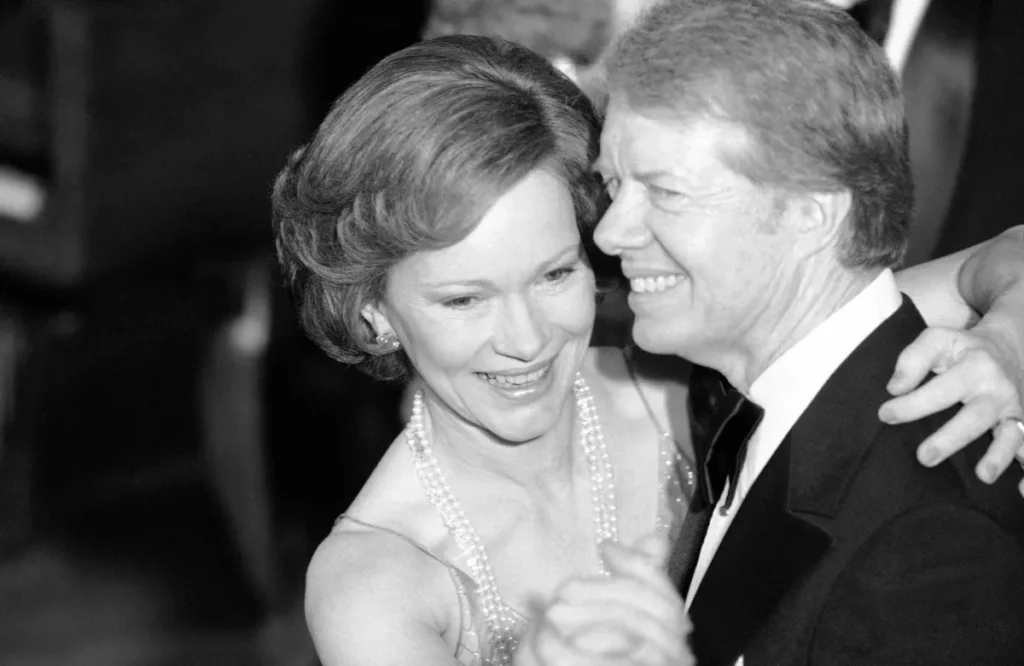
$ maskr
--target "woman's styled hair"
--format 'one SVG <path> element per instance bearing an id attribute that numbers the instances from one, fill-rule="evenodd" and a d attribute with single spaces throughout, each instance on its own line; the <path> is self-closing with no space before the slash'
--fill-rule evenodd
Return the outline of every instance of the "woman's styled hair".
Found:
<path id="1" fill-rule="evenodd" d="M 820 0 L 672 0 L 653 5 L 613 47 L 606 60 L 607 93 L 622 96 L 636 112 L 663 115 L 683 122 L 695 118 L 710 118 L 738 124 L 750 139 L 745 149 L 721 157 L 737 172 L 757 184 L 795 193 L 848 189 L 852 195 L 852 210 L 839 256 L 848 267 L 893 266 L 903 258 L 913 210 L 913 189 L 901 87 L 883 51 L 847 13 Z"/>
<path id="2" fill-rule="evenodd" d="M 362 315 L 363 306 L 383 300 L 389 269 L 414 252 L 447 247 L 467 237 L 494 202 L 534 169 L 545 168 L 562 178 L 571 191 L 580 228 L 589 232 L 602 210 L 603 188 L 590 169 L 599 147 L 599 120 L 589 100 L 568 78 L 531 50 L 500 39 L 472 36 L 449 36 L 421 42 L 383 59 L 338 99 L 310 142 L 295 152 L 278 177 L 273 191 L 274 229 L 279 260 L 293 288 L 302 325 L 309 336 L 332 358 L 358 366 L 380 380 L 404 377 L 409 369 L 404 353 L 387 353 Z"/>

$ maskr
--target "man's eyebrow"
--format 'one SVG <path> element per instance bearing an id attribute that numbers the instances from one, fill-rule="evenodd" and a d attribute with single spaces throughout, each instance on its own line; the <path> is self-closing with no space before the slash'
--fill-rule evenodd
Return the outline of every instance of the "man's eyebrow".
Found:
<path id="1" fill-rule="evenodd" d="M 654 179 L 667 177 L 672 178 L 679 178 L 681 177 L 669 170 L 663 169 L 652 169 L 635 174 L 635 179 L 642 181 L 646 181 Z"/>

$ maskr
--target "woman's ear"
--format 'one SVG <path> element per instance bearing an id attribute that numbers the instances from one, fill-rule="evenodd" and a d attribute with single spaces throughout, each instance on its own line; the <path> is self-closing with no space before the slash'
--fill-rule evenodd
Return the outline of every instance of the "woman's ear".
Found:
<path id="1" fill-rule="evenodd" d="M 394 334 L 394 330 L 383 310 L 382 306 L 376 303 L 368 304 L 364 305 L 361 311 L 362 317 L 369 325 L 375 336 L 379 337 Z"/>

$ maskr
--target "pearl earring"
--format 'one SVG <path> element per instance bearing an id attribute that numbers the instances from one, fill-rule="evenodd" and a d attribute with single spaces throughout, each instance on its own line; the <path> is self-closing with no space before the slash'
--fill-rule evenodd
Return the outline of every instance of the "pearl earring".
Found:
<path id="1" fill-rule="evenodd" d="M 392 353 L 399 350 L 401 348 L 401 344 L 394 333 L 388 332 L 376 336 L 375 340 L 376 344 L 380 347 L 383 353 Z"/>

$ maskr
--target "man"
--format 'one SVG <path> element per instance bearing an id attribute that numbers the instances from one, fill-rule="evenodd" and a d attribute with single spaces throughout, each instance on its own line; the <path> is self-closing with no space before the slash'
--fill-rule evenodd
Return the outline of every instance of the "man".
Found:
<path id="1" fill-rule="evenodd" d="M 651 352 L 680 355 L 698 364 L 691 381 L 694 439 L 701 467 L 703 501 L 695 501 L 684 529 L 689 531 L 669 563 L 680 576 L 693 628 L 692 645 L 699 664 L 999 664 L 1019 663 L 1024 651 L 1024 532 L 1016 495 L 1019 468 L 986 486 L 972 473 L 985 441 L 931 471 L 916 463 L 915 449 L 950 413 L 895 427 L 878 422 L 878 408 L 890 398 L 886 386 L 901 349 L 925 329 L 921 316 L 896 288 L 891 271 L 904 255 L 913 197 L 900 87 L 883 53 L 842 10 L 808 0 L 676 0 L 657 6 L 620 40 L 607 61 L 609 98 L 599 163 L 614 201 L 595 234 L 602 251 L 619 256 L 630 280 L 635 342 Z M 678 617 L 667 605 L 655 617 L 633 623 L 638 642 L 658 643 L 656 626 Z M 1022 429 L 1019 408 L 999 426 L 1003 433 Z M 612 583 L 606 598 L 630 596 Z"/>

